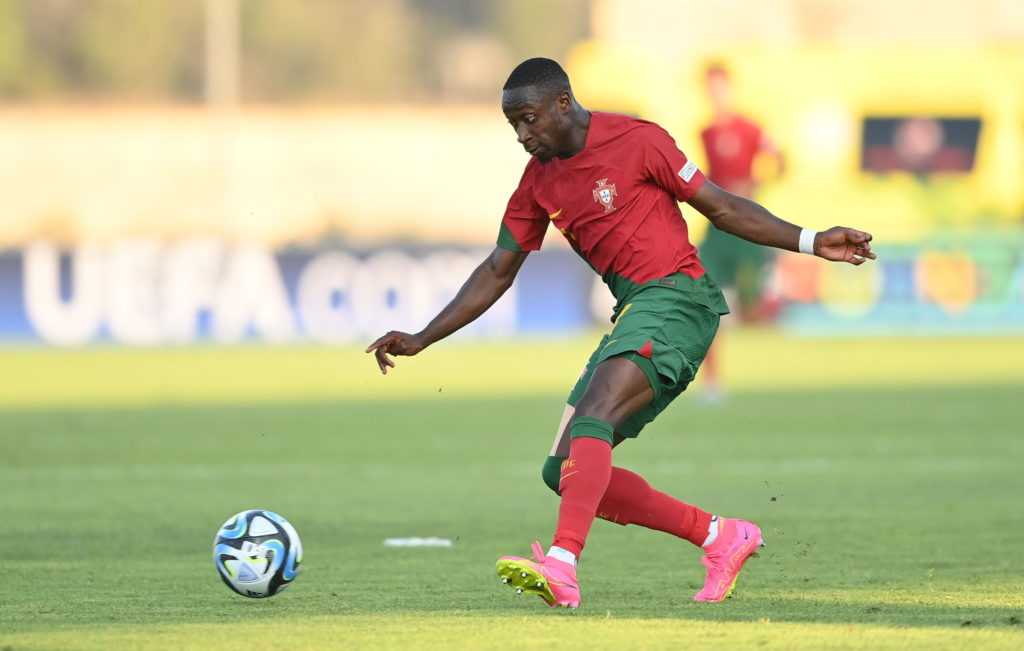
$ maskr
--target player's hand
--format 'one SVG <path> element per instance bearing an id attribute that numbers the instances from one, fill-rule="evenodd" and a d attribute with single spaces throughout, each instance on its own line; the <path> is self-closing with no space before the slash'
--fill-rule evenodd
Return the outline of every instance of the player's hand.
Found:
<path id="1" fill-rule="evenodd" d="M 394 361 L 388 355 L 413 356 L 427 346 L 421 336 L 397 331 L 390 331 L 375 341 L 366 349 L 366 353 L 374 352 L 375 357 L 382 374 L 387 374 L 388 367 L 395 367 Z"/>
<path id="2" fill-rule="evenodd" d="M 814 254 L 829 260 L 847 262 L 854 265 L 859 265 L 869 259 L 874 260 L 877 256 L 871 250 L 872 235 L 868 233 L 849 228 L 837 226 L 816 234 L 814 244 Z"/>

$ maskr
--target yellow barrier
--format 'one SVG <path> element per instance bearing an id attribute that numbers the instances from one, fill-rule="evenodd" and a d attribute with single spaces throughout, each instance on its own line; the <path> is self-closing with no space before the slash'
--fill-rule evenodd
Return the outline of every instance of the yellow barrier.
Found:
<path id="1" fill-rule="evenodd" d="M 843 221 L 869 229 L 887 241 L 914 241 L 937 229 L 978 226 L 1017 226 L 1024 209 L 1024 47 L 857 47 L 820 44 L 732 49 L 694 62 L 665 61 L 643 52 L 591 40 L 575 48 L 568 65 L 577 97 L 589 108 L 626 112 L 654 120 L 672 131 L 683 150 L 699 161 L 704 160 L 699 134 L 711 117 L 703 86 L 704 66 L 711 60 L 723 63 L 732 72 L 738 109 L 764 126 L 787 155 L 787 174 L 764 186 L 761 200 L 779 214 L 809 227 L 824 228 Z M 860 169 L 865 119 L 916 117 L 980 120 L 973 168 L 968 172 L 934 174 L 925 179 L 905 172 L 873 173 Z"/>

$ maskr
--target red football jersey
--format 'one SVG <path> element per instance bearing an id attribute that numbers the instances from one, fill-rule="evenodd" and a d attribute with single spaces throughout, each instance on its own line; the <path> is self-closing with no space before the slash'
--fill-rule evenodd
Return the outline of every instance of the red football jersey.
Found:
<path id="1" fill-rule="evenodd" d="M 677 202 L 687 202 L 706 181 L 702 172 L 679 150 L 670 135 L 655 123 L 611 113 L 593 112 L 583 151 L 567 159 L 552 158 L 546 162 L 531 157 L 518 188 L 509 200 L 497 245 L 510 250 L 539 250 L 549 223 L 554 223 L 581 257 L 604 278 L 619 299 L 619 278 L 638 284 L 680 272 L 696 279 L 704 273 L 695 248 L 689 241 L 688 229 Z"/>
<path id="2" fill-rule="evenodd" d="M 701 133 L 709 164 L 708 176 L 715 184 L 727 188 L 736 182 L 751 181 L 753 162 L 760 148 L 763 135 L 760 127 L 740 116 L 735 116 L 726 123 L 708 127 Z"/>

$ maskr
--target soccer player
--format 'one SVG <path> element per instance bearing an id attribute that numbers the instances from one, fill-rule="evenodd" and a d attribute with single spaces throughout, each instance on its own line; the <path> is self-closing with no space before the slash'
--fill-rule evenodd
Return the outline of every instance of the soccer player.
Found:
<path id="1" fill-rule="evenodd" d="M 728 71 L 720 64 L 712 64 L 705 73 L 705 85 L 712 108 L 712 122 L 701 133 L 708 164 L 707 177 L 719 187 L 742 197 L 753 199 L 757 188 L 753 173 L 754 160 L 760 153 L 772 157 L 779 170 L 785 166 L 781 152 L 756 123 L 736 112 L 733 106 L 731 80 Z M 762 274 L 768 259 L 767 251 L 756 244 L 719 229 L 710 224 L 698 251 L 703 264 L 726 293 L 735 298 L 741 319 L 747 321 L 755 319 L 762 295 Z M 717 401 L 721 396 L 718 360 L 722 337 L 720 333 L 702 365 L 703 394 L 711 401 Z"/>
<path id="2" fill-rule="evenodd" d="M 868 234 L 842 226 L 816 233 L 780 220 L 759 205 L 718 188 L 678 149 L 670 136 L 656 124 L 620 115 L 588 111 L 575 100 L 566 72 L 553 60 L 534 58 L 517 65 L 503 87 L 502 108 L 520 143 L 532 157 L 502 219 L 496 248 L 471 274 L 456 296 L 419 334 L 390 331 L 369 345 L 383 374 L 395 364 L 390 355 L 413 356 L 481 316 L 510 286 L 529 252 L 539 249 L 549 223 L 553 223 L 582 258 L 601 276 L 617 299 L 611 332 L 602 339 L 571 394 L 541 477 L 561 498 L 553 542 L 546 554 L 539 543 L 533 543 L 534 560 L 512 556 L 498 559 L 498 574 L 517 591 L 540 595 L 549 605 L 576 608 L 581 602 L 575 567 L 595 517 L 662 531 L 702 547 L 707 580 L 696 601 L 720 601 L 729 595 L 744 561 L 763 543 L 760 528 L 747 521 L 716 516 L 652 488 L 640 475 L 612 465 L 612 447 L 639 434 L 693 379 L 727 307 L 715 282 L 704 271 L 677 202 L 686 202 L 722 229 L 757 243 L 858 265 L 873 257 Z"/>

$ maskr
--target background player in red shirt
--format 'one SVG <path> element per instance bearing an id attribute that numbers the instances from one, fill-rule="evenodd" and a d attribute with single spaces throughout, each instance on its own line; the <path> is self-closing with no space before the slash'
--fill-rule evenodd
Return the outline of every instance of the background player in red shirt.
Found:
<path id="1" fill-rule="evenodd" d="M 635 436 L 691 382 L 717 329 L 720 314 L 728 311 L 720 292 L 697 258 L 677 202 L 686 201 L 721 229 L 760 244 L 857 264 L 873 258 L 869 234 L 839 226 L 817 234 L 779 219 L 760 206 L 710 183 L 658 125 L 619 115 L 586 111 L 574 98 L 565 71 L 550 59 L 530 59 L 517 66 L 505 84 L 501 106 L 519 141 L 532 157 L 503 217 L 497 246 L 472 274 L 455 297 L 420 333 L 388 332 L 369 346 L 383 374 L 395 364 L 389 355 L 413 355 L 478 318 L 509 288 L 530 250 L 539 249 L 548 224 L 553 222 L 583 259 L 602 276 L 617 299 L 612 331 L 602 339 L 571 395 L 541 476 L 561 497 L 555 539 L 547 552 L 534 542 L 534 560 L 506 556 L 497 561 L 499 576 L 518 591 L 540 595 L 551 606 L 577 607 L 581 601 L 575 566 L 595 516 L 622 524 L 636 524 L 677 536 L 704 548 L 705 586 L 693 599 L 718 602 L 730 594 L 741 566 L 762 542 L 760 528 L 740 519 L 720 518 L 654 489 L 641 476 L 611 464 L 613 446 Z"/>
<path id="2" fill-rule="evenodd" d="M 734 110 L 731 78 L 727 70 L 719 64 L 713 64 L 706 70 L 705 83 L 712 110 L 712 121 L 701 134 L 708 164 L 708 178 L 721 188 L 742 197 L 753 199 L 758 187 L 753 172 L 755 159 L 762 154 L 772 157 L 780 173 L 785 165 L 781 152 L 756 123 Z M 710 224 L 700 248 L 701 260 L 729 298 L 729 303 L 737 306 L 741 321 L 755 321 L 760 317 L 764 275 L 769 256 L 765 248 L 725 232 Z M 720 332 L 701 367 L 704 395 L 713 401 L 721 396 L 718 360 L 722 336 Z"/>

